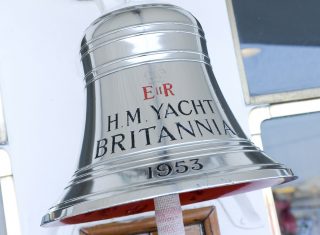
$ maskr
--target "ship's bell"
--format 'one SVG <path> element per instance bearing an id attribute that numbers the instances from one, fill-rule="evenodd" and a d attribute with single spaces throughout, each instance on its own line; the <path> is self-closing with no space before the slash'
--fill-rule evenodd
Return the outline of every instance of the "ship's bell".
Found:
<path id="1" fill-rule="evenodd" d="M 67 224 L 79 223 L 124 216 L 154 210 L 153 198 L 171 194 L 179 194 L 182 205 L 193 203 L 280 184 L 295 179 L 292 171 L 281 164 L 276 163 L 250 142 L 241 129 L 229 108 L 219 88 L 212 71 L 204 34 L 200 24 L 190 13 L 176 6 L 163 4 L 147 4 L 124 8 L 104 15 L 93 22 L 86 32 L 81 44 L 81 58 L 85 76 L 86 96 L 86 124 L 82 150 L 78 166 L 60 201 L 48 211 L 42 220 L 42 225 Z"/>

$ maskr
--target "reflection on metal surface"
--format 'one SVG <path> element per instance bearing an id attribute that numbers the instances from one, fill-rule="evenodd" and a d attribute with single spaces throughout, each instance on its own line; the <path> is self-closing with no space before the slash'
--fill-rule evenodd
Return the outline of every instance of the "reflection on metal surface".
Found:
<path id="1" fill-rule="evenodd" d="M 178 192 L 183 205 L 256 189 L 282 183 L 294 179 L 293 173 L 283 165 L 274 162 L 248 140 L 238 124 L 225 101 L 212 72 L 203 31 L 198 21 L 188 12 L 172 5 L 148 4 L 121 9 L 105 15 L 96 20 L 87 30 L 81 45 L 81 57 L 84 69 L 87 98 L 87 111 L 85 132 L 82 150 L 77 170 L 69 183 L 61 200 L 43 217 L 42 225 L 69 224 L 119 217 L 154 210 L 153 198 Z"/>

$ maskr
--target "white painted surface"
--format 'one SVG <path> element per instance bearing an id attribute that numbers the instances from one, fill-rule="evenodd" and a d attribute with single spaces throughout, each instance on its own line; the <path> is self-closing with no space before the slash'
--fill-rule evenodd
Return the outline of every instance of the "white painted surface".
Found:
<path id="1" fill-rule="evenodd" d="M 15 181 L 22 233 L 31 235 L 77 234 L 73 227 L 69 226 L 58 228 L 40 228 L 39 224 L 42 216 L 57 199 L 73 173 L 80 150 L 82 140 L 84 119 L 84 93 L 78 57 L 79 44 L 84 30 L 93 20 L 99 16 L 99 12 L 93 2 L 69 0 L 17 0 L 17 1 L 0 1 L 0 84 L 2 89 L 9 139 L 9 144 L 7 148 L 12 158 L 12 164 Z M 206 33 L 208 47 L 216 77 L 228 102 L 244 130 L 248 130 L 247 120 L 248 116 L 247 109 L 244 102 L 237 70 L 228 18 L 224 1 L 220 0 L 209 1 L 205 0 L 172 0 L 171 3 L 181 6 L 190 11 L 200 20 Z M 242 218 L 241 212 L 230 211 L 226 213 L 219 203 L 215 203 L 218 209 L 221 231 L 223 235 L 235 234 L 240 235 L 264 235 L 271 234 L 267 221 L 267 214 L 264 206 L 261 190 L 248 194 L 251 203 L 261 218 L 263 227 L 249 230 L 241 229 L 234 224 L 230 217 Z"/>

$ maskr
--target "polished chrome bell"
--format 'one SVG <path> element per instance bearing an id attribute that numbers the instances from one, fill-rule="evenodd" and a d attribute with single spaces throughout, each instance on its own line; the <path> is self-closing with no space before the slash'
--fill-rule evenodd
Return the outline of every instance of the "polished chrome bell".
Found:
<path id="1" fill-rule="evenodd" d="M 124 216 L 154 210 L 153 198 L 178 192 L 183 205 L 262 188 L 286 182 L 295 179 L 291 170 L 269 158 L 249 141 L 238 124 L 225 101 L 212 72 L 203 31 L 198 21 L 188 12 L 176 6 L 160 4 L 148 4 L 129 7 L 111 12 L 97 19 L 87 30 L 81 44 L 81 57 L 85 74 L 87 101 L 86 124 L 82 150 L 77 170 L 65 190 L 64 197 L 43 217 L 42 225 L 53 224 L 72 224 Z"/>

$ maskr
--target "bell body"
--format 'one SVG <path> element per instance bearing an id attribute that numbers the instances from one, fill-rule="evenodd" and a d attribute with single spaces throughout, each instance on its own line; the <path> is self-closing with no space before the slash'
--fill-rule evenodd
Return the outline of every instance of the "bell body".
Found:
<path id="1" fill-rule="evenodd" d="M 72 179 L 65 189 L 64 196 L 43 218 L 42 224 L 77 223 L 130 215 L 154 209 L 152 198 L 178 192 L 182 204 L 192 203 L 278 184 L 294 179 L 293 173 L 281 164 L 275 163 L 249 141 L 238 124 L 225 101 L 214 77 L 210 63 L 203 31 L 199 23 L 189 12 L 172 5 L 148 4 L 117 10 L 99 18 L 88 28 L 81 44 L 81 57 L 85 74 L 87 101 L 86 125 L 82 151 L 77 169 Z"/>

